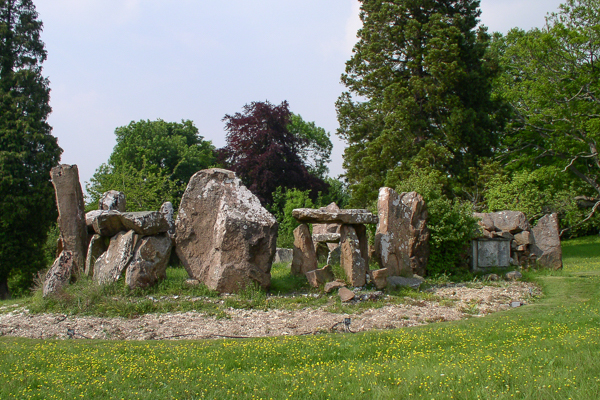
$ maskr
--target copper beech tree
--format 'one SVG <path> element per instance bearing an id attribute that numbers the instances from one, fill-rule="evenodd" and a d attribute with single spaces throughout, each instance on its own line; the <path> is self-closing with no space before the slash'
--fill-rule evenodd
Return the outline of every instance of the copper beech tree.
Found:
<path id="1" fill-rule="evenodd" d="M 223 119 L 226 123 L 226 146 L 218 151 L 219 161 L 225 166 L 235 172 L 249 189 L 260 199 L 263 204 L 271 204 L 273 193 L 278 187 L 311 191 L 311 197 L 317 198 L 319 191 L 326 191 L 328 185 L 321 179 L 311 174 L 301 156 L 301 149 L 307 145 L 307 138 L 293 134 L 288 127 L 291 121 L 291 114 L 287 100 L 276 106 L 265 100 L 265 102 L 253 102 L 244 106 L 242 112 L 231 115 L 226 115 Z"/>

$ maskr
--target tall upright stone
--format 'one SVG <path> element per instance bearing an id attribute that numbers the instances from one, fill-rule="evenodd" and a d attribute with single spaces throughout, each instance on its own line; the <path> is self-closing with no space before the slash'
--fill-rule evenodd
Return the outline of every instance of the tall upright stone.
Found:
<path id="1" fill-rule="evenodd" d="M 250 284 L 256 283 L 265 289 L 270 285 L 270 271 L 276 248 L 277 231 L 278 225 L 276 220 L 267 210 L 262 207 L 259 201 L 241 182 L 232 171 L 221 169 L 209 169 L 197 172 L 191 179 L 183 196 L 176 221 L 176 253 L 190 276 L 205 283 L 209 288 L 222 292 L 235 292 Z"/>
<path id="2" fill-rule="evenodd" d="M 295 275 L 304 275 L 308 272 L 318 269 L 318 261 L 315 248 L 311 237 L 309 228 L 307 224 L 301 224 L 293 230 L 294 240 L 293 257 L 291 267 L 291 273 Z"/>
<path id="3" fill-rule="evenodd" d="M 172 239 L 165 233 L 159 235 L 147 236 L 140 238 L 136 247 L 131 261 L 126 269 L 125 282 L 130 288 L 134 288 L 138 287 L 143 288 L 152 286 L 166 277 L 166 272 L 172 247 Z"/>
<path id="4" fill-rule="evenodd" d="M 556 214 L 548 214 L 541 218 L 536 225 L 531 231 L 532 240 L 531 251 L 537 258 L 537 263 L 542 267 L 556 270 L 563 268 L 558 218 Z"/>
<path id="5" fill-rule="evenodd" d="M 87 230 L 85 216 L 85 207 L 83 195 L 79 180 L 78 169 L 77 165 L 69 165 L 63 164 L 51 169 L 51 178 L 55 189 L 57 205 L 59 214 L 58 223 L 63 249 L 72 253 L 74 271 L 71 271 L 76 275 L 82 273 L 85 266 L 87 247 Z"/>
<path id="6" fill-rule="evenodd" d="M 352 286 L 361 287 L 366 284 L 366 275 L 368 271 L 367 261 L 363 256 L 359 239 L 355 227 L 352 225 L 342 225 L 341 230 L 341 241 L 340 245 L 341 251 L 341 266 Z"/>
<path id="7" fill-rule="evenodd" d="M 426 205 L 421 195 L 415 192 L 411 192 L 399 194 L 391 188 L 380 188 L 378 203 L 378 213 L 379 219 L 375 239 L 375 256 L 382 268 L 386 268 L 390 276 L 413 276 L 413 274 L 424 276 L 429 255 L 429 240 L 430 234 L 426 224 L 428 214 Z"/>

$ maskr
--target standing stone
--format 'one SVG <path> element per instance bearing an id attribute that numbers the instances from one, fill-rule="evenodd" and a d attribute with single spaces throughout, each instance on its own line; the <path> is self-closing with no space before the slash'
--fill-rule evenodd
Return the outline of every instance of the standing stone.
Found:
<path id="1" fill-rule="evenodd" d="M 270 285 L 270 271 L 275 252 L 278 226 L 276 219 L 267 210 L 262 207 L 259 201 L 241 182 L 232 171 L 221 169 L 209 169 L 197 172 L 191 179 L 183 196 L 176 221 L 176 252 L 191 278 L 202 281 L 211 289 L 221 292 L 236 292 L 250 284 L 257 283 L 264 289 Z"/>
<path id="2" fill-rule="evenodd" d="M 166 271 L 172 247 L 172 242 L 170 237 L 166 233 L 161 235 L 142 237 L 139 241 L 134 253 L 133 258 L 126 270 L 125 282 L 131 288 L 139 287 L 144 288 L 151 286 L 166 277 Z"/>
<path id="3" fill-rule="evenodd" d="M 57 205 L 59 214 L 58 223 L 61 238 L 64 250 L 72 252 L 73 260 L 73 273 L 77 275 L 82 272 L 85 264 L 87 245 L 87 231 L 84 208 L 85 206 L 81 186 L 79 181 L 78 168 L 76 165 L 69 165 L 63 164 L 51 169 L 51 178 L 55 189 Z"/>
<path id="4" fill-rule="evenodd" d="M 85 266 L 85 276 L 93 276 L 94 267 L 95 263 L 108 248 L 105 242 L 109 240 L 108 239 L 98 234 L 92 236 L 89 244 L 87 252 L 87 256 Z"/>
<path id="5" fill-rule="evenodd" d="M 365 286 L 366 282 L 367 265 L 365 260 L 362 255 L 360 243 L 354 226 L 350 225 L 342 225 L 341 232 L 341 266 L 345 273 L 351 285 L 355 287 L 360 287 Z"/>
<path id="6" fill-rule="evenodd" d="M 309 228 L 307 224 L 300 224 L 294 231 L 294 239 L 293 258 L 291 266 L 291 273 L 295 275 L 304 275 L 308 272 L 318 268 L 317 256 L 310 233 Z"/>
<path id="7" fill-rule="evenodd" d="M 365 225 L 353 225 L 359 242 L 359 247 L 361 255 L 364 260 L 368 272 L 369 260 L 369 246 L 367 232 Z"/>
<path id="8" fill-rule="evenodd" d="M 556 270 L 563 268 L 562 259 L 562 253 L 560 241 L 558 218 L 556 214 L 551 214 L 543 216 L 531 231 L 531 240 L 533 244 L 531 246 L 531 251 L 537 258 L 537 263 L 542 267 Z"/>
<path id="9" fill-rule="evenodd" d="M 384 187 L 380 189 L 378 201 L 378 213 L 379 219 L 375 239 L 375 256 L 381 267 L 387 269 L 390 276 L 411 276 L 415 274 L 424 276 L 429 255 L 429 230 L 426 225 L 428 215 L 427 208 L 423 199 L 418 193 L 412 192 L 399 194 L 392 189 Z"/>
<path id="10" fill-rule="evenodd" d="M 97 283 L 102 284 L 116 282 L 123 274 L 133 257 L 135 248 L 139 237 L 133 230 L 126 232 L 120 232 L 110 239 L 110 243 L 107 251 L 103 253 L 94 265 L 94 279 Z"/>
<path id="11" fill-rule="evenodd" d="M 43 297 L 47 297 L 48 295 L 56 293 L 69 283 L 71 279 L 74 266 L 73 265 L 74 260 L 72 251 L 64 250 L 54 262 L 46 277 L 43 287 Z"/>
<path id="12" fill-rule="evenodd" d="M 103 194 L 99 201 L 99 210 L 113 210 L 121 212 L 126 212 L 126 198 L 124 193 L 114 190 L 110 190 Z"/>
<path id="13" fill-rule="evenodd" d="M 293 259 L 293 249 L 281 248 L 277 248 L 273 263 L 291 263 Z"/>

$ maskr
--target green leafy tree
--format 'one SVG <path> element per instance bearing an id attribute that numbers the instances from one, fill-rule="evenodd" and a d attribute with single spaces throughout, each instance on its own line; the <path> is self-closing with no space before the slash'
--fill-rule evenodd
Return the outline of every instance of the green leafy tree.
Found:
<path id="1" fill-rule="evenodd" d="M 310 190 L 302 191 L 294 188 L 288 189 L 282 187 L 278 187 L 273 194 L 273 202 L 269 209 L 274 215 L 279 222 L 277 247 L 288 248 L 292 248 L 294 241 L 293 231 L 299 224 L 292 215 L 293 210 L 297 208 L 314 208 L 315 206 L 310 197 Z"/>
<path id="2" fill-rule="evenodd" d="M 477 28 L 480 13 L 478 0 L 362 0 L 360 16 L 364 26 L 358 32 L 359 38 L 342 79 L 348 90 L 338 99 L 337 109 L 340 126 L 338 134 L 348 145 L 344 154 L 344 163 L 354 202 L 363 206 L 377 196 L 378 189 L 391 179 L 400 180 L 409 177 L 412 158 L 431 142 L 448 151 L 451 156 L 435 165 L 435 169 L 453 178 L 452 184 L 472 185 L 472 177 L 467 168 L 478 164 L 478 159 L 492 155 L 505 119 L 505 109 L 500 101 L 492 99 L 492 81 L 497 71 L 497 63 L 488 58 L 489 36 L 484 28 Z"/>
<path id="3" fill-rule="evenodd" d="M 90 206 L 95 206 L 103 193 L 109 190 L 119 190 L 126 194 L 127 206 L 129 211 L 150 210 L 157 210 L 164 201 L 171 201 L 176 209 L 191 176 L 198 171 L 213 166 L 216 161 L 213 147 L 210 141 L 205 141 L 191 121 L 187 120 L 177 123 L 160 120 L 154 121 L 132 122 L 127 126 L 117 128 L 115 132 L 117 143 L 107 163 L 99 167 L 87 186 L 87 191 L 90 197 Z"/>
<path id="4" fill-rule="evenodd" d="M 8 280 L 10 275 L 17 286 L 26 287 L 31 284 L 34 273 L 45 266 L 43 248 L 48 229 L 57 216 L 53 188 L 50 181 L 50 169 L 58 164 L 61 151 L 46 119 L 51 111 L 49 104 L 49 82 L 42 74 L 42 64 L 46 57 L 46 50 L 40 38 L 42 23 L 31 0 L 0 0 L 0 298 L 7 298 L 9 294 Z"/>
<path id="5" fill-rule="evenodd" d="M 528 32 L 516 28 L 503 37 L 497 37 L 495 43 L 496 50 L 501 56 L 503 71 L 496 89 L 510 104 L 515 117 L 505 138 L 506 151 L 504 157 L 508 168 L 514 171 L 525 170 L 532 171 L 551 166 L 574 179 L 572 197 L 585 197 L 592 199 L 590 212 L 576 223 L 577 227 L 590 220 L 600 204 L 600 160 L 597 147 L 600 137 L 600 69 L 598 62 L 600 55 L 600 0 L 569 0 L 560 6 L 558 12 L 550 15 L 543 29 L 534 29 Z"/>
<path id="6" fill-rule="evenodd" d="M 329 170 L 327 164 L 331 161 L 330 157 L 333 146 L 331 142 L 329 133 L 323 128 L 316 126 L 315 122 L 310 122 L 304 121 L 300 115 L 291 113 L 288 128 L 289 132 L 300 139 L 299 154 L 310 174 L 324 180 Z"/>

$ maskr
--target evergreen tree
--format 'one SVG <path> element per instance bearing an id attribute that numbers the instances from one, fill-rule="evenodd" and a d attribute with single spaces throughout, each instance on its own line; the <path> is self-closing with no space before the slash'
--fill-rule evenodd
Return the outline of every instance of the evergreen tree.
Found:
<path id="1" fill-rule="evenodd" d="M 46 51 L 40 38 L 42 24 L 31 0 L 0 0 L 0 298 L 8 297 L 8 279 L 11 275 L 21 280 L 24 285 L 30 282 L 35 271 L 44 267 L 42 249 L 49 226 L 56 218 L 56 209 L 53 190 L 50 180 L 50 169 L 58 164 L 61 151 L 46 119 L 51 111 L 49 104 L 49 81 L 43 77 L 41 64 L 46 58 Z"/>
<path id="2" fill-rule="evenodd" d="M 354 202 L 360 205 L 365 205 L 376 198 L 380 186 L 387 185 L 392 186 L 409 177 L 412 159 L 417 156 L 431 159 L 431 167 L 452 178 L 448 181 L 455 185 L 472 185 L 469 167 L 475 166 L 480 158 L 492 155 L 494 147 L 498 142 L 498 133 L 504 124 L 504 107 L 492 99 L 492 80 L 496 74 L 496 64 L 486 57 L 490 39 L 485 28 L 477 29 L 479 13 L 479 0 L 360 0 L 363 26 L 358 33 L 359 38 L 342 79 L 348 90 L 339 97 L 337 104 L 339 126 L 338 135 L 348 143 L 343 159 Z"/>

